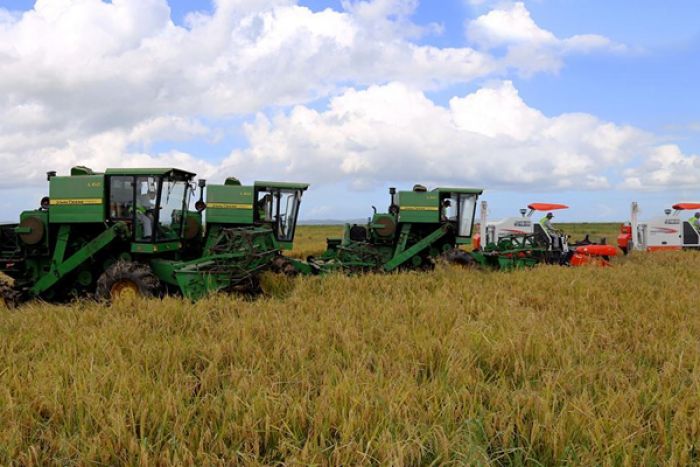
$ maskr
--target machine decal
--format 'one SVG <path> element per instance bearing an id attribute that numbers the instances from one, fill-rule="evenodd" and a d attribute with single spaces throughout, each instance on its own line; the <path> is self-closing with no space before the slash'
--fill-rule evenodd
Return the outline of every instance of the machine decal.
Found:
<path id="1" fill-rule="evenodd" d="M 678 233 L 678 229 L 669 228 L 657 227 L 653 227 L 651 231 L 652 233 L 663 234 L 671 234 Z"/>
<path id="2" fill-rule="evenodd" d="M 400 210 L 411 211 L 437 211 L 439 207 L 431 206 L 401 206 Z"/>
<path id="3" fill-rule="evenodd" d="M 252 209 L 252 206 L 248 204 L 232 203 L 222 203 L 212 202 L 206 205 L 210 209 Z"/>
<path id="4" fill-rule="evenodd" d="M 100 198 L 84 198 L 80 199 L 50 199 L 50 205 L 98 205 L 103 204 L 103 200 Z"/>

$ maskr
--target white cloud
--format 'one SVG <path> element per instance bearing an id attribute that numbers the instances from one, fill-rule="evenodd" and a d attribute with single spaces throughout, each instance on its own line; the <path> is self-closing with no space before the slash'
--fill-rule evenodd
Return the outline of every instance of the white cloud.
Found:
<path id="1" fill-rule="evenodd" d="M 554 34 L 541 28 L 535 23 L 523 2 L 517 2 L 497 8 L 469 22 L 467 26 L 467 35 L 471 41 L 487 49 L 507 45 L 526 43 L 533 44 L 553 43 L 558 41 Z"/>
<path id="2" fill-rule="evenodd" d="M 287 0 L 217 0 L 214 14 L 193 13 L 187 17 L 188 29 L 173 24 L 166 0 L 38 0 L 32 10 L 14 15 L 0 8 L 0 158 L 7 171 L 0 184 L 6 187 L 28 182 L 42 183 L 45 167 L 62 170 L 77 162 L 102 167 L 109 164 L 122 165 L 138 160 L 147 161 L 144 154 L 133 155 L 134 147 L 147 151 L 151 144 L 164 139 L 175 141 L 208 135 L 211 131 L 201 122 L 231 115 L 244 115 L 274 106 L 304 103 L 325 96 L 351 83 L 362 85 L 396 79 L 421 87 L 467 81 L 491 72 L 495 68 L 489 56 L 468 48 L 439 48 L 419 45 L 407 39 L 408 16 L 416 5 L 408 0 L 347 3 L 348 11 L 325 10 L 318 13 Z M 163 161 L 167 155 L 155 155 L 152 161 Z"/>
<path id="3" fill-rule="evenodd" d="M 505 2 L 483 15 L 466 23 L 466 34 L 468 39 L 483 50 L 505 48 L 506 52 L 503 61 L 506 66 L 514 67 L 522 74 L 527 75 L 543 71 L 556 73 L 563 65 L 562 57 L 574 53 L 587 53 L 597 50 L 620 52 L 626 50 L 625 46 L 618 44 L 603 36 L 592 34 L 576 35 L 568 38 L 560 39 L 551 32 L 540 27 L 536 24 L 523 2 Z"/>
<path id="4" fill-rule="evenodd" d="M 502 78 L 513 67 L 525 74 L 559 69 L 566 54 L 616 50 L 616 45 L 603 36 L 587 35 L 560 38 L 536 25 L 523 3 L 504 3 L 468 24 L 468 37 L 477 48 L 424 46 L 416 38 L 435 30 L 410 21 L 418 0 L 343 1 L 344 9 L 314 12 L 289 0 L 216 0 L 214 13 L 190 13 L 184 27 L 173 24 L 166 0 L 39 0 L 32 11 L 16 15 L 0 9 L 0 162 L 5 169 L 0 188 L 43 183 L 45 170 L 67 171 L 72 166 L 178 165 L 215 179 L 225 173 L 308 180 L 317 183 L 347 182 L 358 188 L 373 186 L 389 178 L 395 181 L 441 181 L 485 186 L 547 189 L 604 188 L 619 182 L 610 176 L 636 157 L 654 150 L 648 134 L 576 112 L 550 117 L 524 103 L 510 81 L 499 81 L 441 106 L 427 98 L 425 92 L 481 78 Z M 217 138 L 214 128 L 230 115 L 258 116 L 243 129 L 250 147 L 233 151 L 223 162 L 206 161 L 181 151 L 151 152 L 158 142 Z M 648 163 L 663 173 L 675 163 L 651 159 Z M 321 98 L 331 97 L 325 110 L 309 104 Z M 629 172 L 628 183 L 643 178 L 643 173 Z"/>
<path id="5" fill-rule="evenodd" d="M 319 184 L 349 181 L 360 187 L 376 184 L 388 179 L 409 183 L 424 180 L 496 187 L 513 186 L 544 189 L 569 188 L 600 189 L 611 185 L 605 174 L 607 170 L 620 167 L 634 157 L 645 136 L 641 131 L 604 122 L 586 114 L 565 114 L 551 118 L 524 104 L 512 83 L 505 81 L 450 101 L 449 108 L 436 105 L 420 91 L 399 83 L 377 86 L 361 91 L 351 89 L 331 101 L 328 110 L 321 112 L 302 106 L 270 119 L 262 115 L 245 129 L 251 148 L 234 152 L 223 164 L 229 172 L 242 173 L 270 170 L 278 177 L 303 178 Z"/>
<path id="6" fill-rule="evenodd" d="M 680 189 L 690 189 L 697 190 L 698 182 L 700 178 L 700 155 L 685 155 L 676 144 L 665 144 L 651 149 L 638 167 L 626 169 L 624 173 L 624 180 L 621 186 L 628 189 L 641 190 L 656 190 L 669 188 Z"/>

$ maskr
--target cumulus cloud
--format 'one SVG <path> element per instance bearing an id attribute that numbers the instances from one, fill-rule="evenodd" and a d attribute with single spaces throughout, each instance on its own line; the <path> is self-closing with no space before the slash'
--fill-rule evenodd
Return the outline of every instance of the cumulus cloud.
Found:
<path id="1" fill-rule="evenodd" d="M 609 176 L 637 155 L 655 151 L 644 132 L 574 112 L 550 117 L 525 103 L 511 82 L 503 79 L 512 67 L 525 74 L 558 70 L 567 54 L 619 50 L 612 40 L 589 34 L 560 38 L 538 26 L 522 3 L 503 3 L 467 24 L 469 46 L 439 47 L 424 45 L 416 39 L 435 30 L 434 25 L 418 25 L 411 22 L 418 0 L 345 0 L 342 10 L 313 11 L 292 0 L 215 0 L 213 13 L 189 13 L 183 27 L 173 23 L 166 0 L 38 0 L 32 10 L 16 15 L 0 8 L 0 161 L 4 169 L 0 188 L 43 183 L 45 170 L 65 171 L 77 163 L 100 169 L 110 166 L 182 166 L 214 180 L 224 174 L 291 178 L 319 183 L 348 182 L 360 189 L 388 180 L 412 182 L 419 180 L 497 187 L 546 189 L 605 188 L 618 183 Z M 215 162 L 180 151 L 152 151 L 160 143 L 218 138 L 213 128 L 232 115 L 251 117 L 243 130 L 248 145 Z M 428 91 L 487 78 L 495 83 L 441 105 L 428 98 Z M 642 173 L 630 172 L 627 179 L 641 178 Z M 319 98 L 329 98 L 327 106 L 319 104 Z"/>
<path id="2" fill-rule="evenodd" d="M 676 189 L 696 189 L 700 178 L 700 155 L 685 155 L 676 144 L 667 144 L 655 147 L 650 150 L 639 166 L 633 168 L 629 168 L 624 171 L 624 179 L 621 185 L 624 188 L 638 190 L 657 190 L 672 187 Z"/>
<path id="3" fill-rule="evenodd" d="M 411 28 L 408 17 L 417 4 L 411 0 L 384 0 L 345 2 L 345 11 L 327 9 L 316 13 L 289 0 L 216 0 L 213 14 L 193 13 L 186 18 L 186 28 L 173 24 L 166 0 L 38 0 L 32 10 L 16 15 L 0 8 L 0 160 L 6 161 L 12 174 L 33 174 L 31 167 L 38 161 L 61 169 L 72 159 L 99 166 L 108 162 L 127 163 L 128 157 L 106 158 L 95 141 L 115 138 L 126 145 L 109 144 L 106 153 L 117 147 L 129 152 L 133 145 L 146 148 L 159 139 L 178 140 L 207 133 L 198 118 L 205 117 L 211 121 L 230 115 L 244 115 L 272 107 L 305 103 L 336 92 L 342 86 L 399 80 L 423 88 L 467 81 L 490 73 L 496 68 L 489 55 L 467 48 L 440 48 L 416 44 L 408 38 L 419 33 L 418 28 Z M 81 158 L 69 155 L 75 149 Z M 29 180 L 41 182 L 40 175 Z"/>
<path id="4" fill-rule="evenodd" d="M 352 89 L 331 100 L 328 110 L 321 112 L 298 105 L 291 112 L 270 118 L 260 114 L 255 122 L 245 127 L 251 148 L 234 151 L 223 164 L 224 170 L 234 173 L 257 172 L 270 168 L 279 177 L 303 177 L 316 183 L 330 183 L 348 179 L 357 187 L 371 186 L 388 179 L 410 183 L 427 178 L 440 183 L 464 183 L 494 187 L 515 186 L 541 189 L 576 188 L 598 189 L 610 186 L 605 170 L 620 167 L 634 156 L 645 136 L 640 130 L 601 121 L 588 114 L 564 114 L 551 118 L 526 105 L 511 82 L 505 80 L 463 97 L 453 98 L 447 107 L 435 104 L 420 91 L 400 83 L 374 86 L 362 91 Z"/>
<path id="5" fill-rule="evenodd" d="M 595 50 L 621 52 L 625 50 L 625 46 L 614 42 L 603 36 L 592 34 L 577 35 L 566 38 L 558 38 L 553 33 L 538 26 L 533 19 L 523 2 L 505 2 L 485 14 L 466 23 L 466 34 L 468 39 L 482 50 L 505 49 L 504 65 L 517 68 L 522 74 L 528 75 L 540 71 L 556 72 L 563 66 L 563 56 L 574 53 L 588 53 Z"/>

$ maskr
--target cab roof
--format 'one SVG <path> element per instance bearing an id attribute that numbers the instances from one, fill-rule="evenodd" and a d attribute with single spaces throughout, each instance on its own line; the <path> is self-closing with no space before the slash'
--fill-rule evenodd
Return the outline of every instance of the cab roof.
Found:
<path id="1" fill-rule="evenodd" d="M 287 189 L 291 189 L 306 190 L 310 185 L 306 183 L 283 182 L 261 181 L 254 181 L 254 188 L 258 188 Z"/>
<path id="2" fill-rule="evenodd" d="M 105 175 L 137 175 L 150 176 L 148 175 L 158 176 L 175 175 L 184 176 L 188 178 L 194 177 L 197 174 L 176 168 L 110 168 L 105 171 Z"/>
<path id="3" fill-rule="evenodd" d="M 684 202 L 686 203 L 678 203 L 673 205 L 672 208 L 676 210 L 700 210 L 700 203 Z"/>
<path id="4" fill-rule="evenodd" d="M 528 208 L 534 211 L 549 211 L 562 209 L 566 209 L 570 208 L 566 205 L 553 203 L 532 203 L 528 205 Z"/>
<path id="5" fill-rule="evenodd" d="M 436 187 L 431 191 L 441 193 L 447 193 L 470 194 L 477 194 L 479 195 L 483 193 L 483 189 L 479 188 L 463 188 L 441 187 Z"/>

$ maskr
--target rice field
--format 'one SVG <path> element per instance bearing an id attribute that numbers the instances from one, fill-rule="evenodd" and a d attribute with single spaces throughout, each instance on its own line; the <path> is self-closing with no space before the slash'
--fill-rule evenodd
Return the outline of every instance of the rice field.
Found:
<path id="1" fill-rule="evenodd" d="M 617 259 L 613 268 L 541 266 L 527 271 L 487 272 L 442 265 L 431 273 L 296 278 L 264 277 L 266 295 L 256 300 L 220 295 L 193 304 L 179 299 L 123 301 L 110 307 L 84 301 L 68 305 L 30 304 L 0 316 L 0 464 L 280 465 L 687 465 L 700 463 L 700 321 L 697 293 L 700 253 L 683 252 L 634 255 Z M 303 256 L 322 252 L 325 237 L 340 234 L 341 227 L 301 226 L 294 255 Z M 613 242 L 617 226 L 586 226 Z"/>

